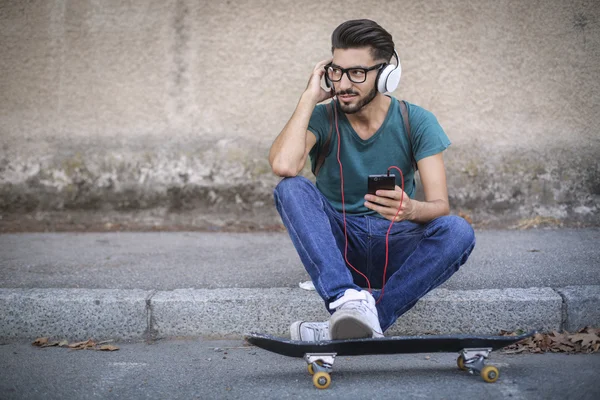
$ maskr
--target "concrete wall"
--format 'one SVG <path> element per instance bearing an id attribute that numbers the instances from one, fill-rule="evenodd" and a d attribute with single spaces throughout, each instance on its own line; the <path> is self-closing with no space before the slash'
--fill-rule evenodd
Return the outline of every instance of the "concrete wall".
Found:
<path id="1" fill-rule="evenodd" d="M 468 213 L 479 226 L 541 216 L 562 223 L 600 224 L 600 3 L 594 0 L 468 1 L 457 0 L 336 2 L 281 0 L 216 1 L 200 0 L 51 0 L 3 1 L 0 9 L 0 225 L 11 222 L 23 228 L 58 220 L 84 224 L 107 223 L 202 226 L 232 223 L 264 227 L 279 223 L 270 195 L 278 179 L 271 174 L 266 157 L 270 145 L 290 116 L 314 64 L 330 54 L 330 33 L 344 19 L 373 18 L 392 33 L 403 63 L 403 80 L 394 94 L 433 111 L 453 142 L 446 156 L 452 211 Z"/>

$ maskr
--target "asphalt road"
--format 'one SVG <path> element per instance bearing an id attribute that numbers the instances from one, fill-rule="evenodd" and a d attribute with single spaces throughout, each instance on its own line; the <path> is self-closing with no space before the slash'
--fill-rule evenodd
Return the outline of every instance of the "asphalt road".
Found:
<path id="1" fill-rule="evenodd" d="M 286 233 L 163 233 L 80 233 L 12 234 L 0 235 L 0 288 L 91 288 L 166 290 L 185 288 L 252 288 L 293 287 L 309 279 Z M 443 287 L 454 290 L 496 288 L 560 287 L 572 285 L 600 285 L 600 229 L 585 229 L 489 230 L 476 232 L 477 245 L 468 262 Z"/>
<path id="2" fill-rule="evenodd" d="M 594 400 L 600 398 L 600 387 L 597 382 L 600 365 L 600 355 L 532 354 L 509 355 L 498 352 L 492 353 L 489 363 L 500 369 L 500 379 L 493 385 L 456 368 L 456 354 L 429 354 L 351 357 L 338 357 L 335 361 L 331 387 L 320 391 L 313 386 L 303 360 L 276 355 L 247 345 L 242 341 L 169 340 L 153 343 L 116 343 L 121 349 L 115 352 L 75 351 L 59 348 L 38 349 L 28 344 L 0 345 L 0 399 L 284 399 L 291 398 L 396 399 L 530 399 L 561 399 Z"/>

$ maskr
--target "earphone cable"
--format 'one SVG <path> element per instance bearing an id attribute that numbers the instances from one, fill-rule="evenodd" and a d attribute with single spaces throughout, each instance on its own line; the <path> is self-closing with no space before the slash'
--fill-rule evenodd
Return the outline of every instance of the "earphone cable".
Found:
<path id="1" fill-rule="evenodd" d="M 334 99 L 333 103 L 337 140 L 337 159 L 340 169 L 340 178 L 342 205 L 342 210 L 344 226 L 345 243 L 344 254 L 345 261 L 351 268 L 365 279 L 369 293 L 372 293 L 370 281 L 367 277 L 350 263 L 347 257 L 348 245 L 347 230 L 345 206 L 343 169 L 340 157 L 340 149 L 341 141 L 338 124 L 337 109 L 337 105 Z M 396 166 L 390 166 L 388 169 L 388 174 L 390 169 L 396 169 L 400 172 L 401 180 L 401 186 L 402 194 L 398 209 L 388 228 L 386 235 L 386 247 L 385 262 L 382 283 L 382 289 L 376 303 L 379 303 L 383 297 L 389 256 L 389 234 L 394 223 L 402 208 L 404 193 L 404 179 L 403 174 L 400 168 Z"/>
<path id="2" fill-rule="evenodd" d="M 347 229 L 345 206 L 344 189 L 344 184 L 343 169 L 340 157 L 340 146 L 341 142 L 338 124 L 337 111 L 337 105 L 334 99 L 333 104 L 334 114 L 337 137 L 337 159 L 340 169 L 341 194 L 342 202 L 342 208 L 344 227 L 345 242 L 344 255 L 345 262 L 356 272 L 360 275 L 366 280 L 368 287 L 369 294 L 372 292 L 370 282 L 366 275 L 361 272 L 350 263 L 347 257 L 348 246 Z"/>

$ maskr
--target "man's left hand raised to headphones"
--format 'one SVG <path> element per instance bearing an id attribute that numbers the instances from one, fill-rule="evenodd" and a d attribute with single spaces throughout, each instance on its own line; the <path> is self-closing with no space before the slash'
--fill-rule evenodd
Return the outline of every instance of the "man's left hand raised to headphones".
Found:
<path id="1" fill-rule="evenodd" d="M 323 89 L 321 85 L 321 81 L 325 74 L 325 67 L 332 62 L 332 58 L 325 60 L 323 60 L 316 64 L 310 77 L 306 88 L 305 93 L 311 95 L 315 100 L 315 105 L 332 97 L 333 97 L 334 93 L 333 86 L 328 90 Z"/>

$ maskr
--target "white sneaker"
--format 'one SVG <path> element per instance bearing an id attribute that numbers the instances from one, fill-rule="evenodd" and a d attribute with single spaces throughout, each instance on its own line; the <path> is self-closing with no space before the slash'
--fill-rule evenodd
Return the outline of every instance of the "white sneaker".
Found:
<path id="1" fill-rule="evenodd" d="M 311 341 L 326 341 L 331 340 L 329 329 L 329 321 L 321 322 L 313 322 L 297 321 L 292 323 L 290 327 L 290 335 L 292 340 Z"/>
<path id="2" fill-rule="evenodd" d="M 329 305 L 330 309 L 336 309 L 329 321 L 330 338 L 335 339 L 348 339 L 378 337 L 384 337 L 379 322 L 375 299 L 369 292 L 364 290 L 360 291 L 353 289 L 347 289 L 344 295 Z"/>

